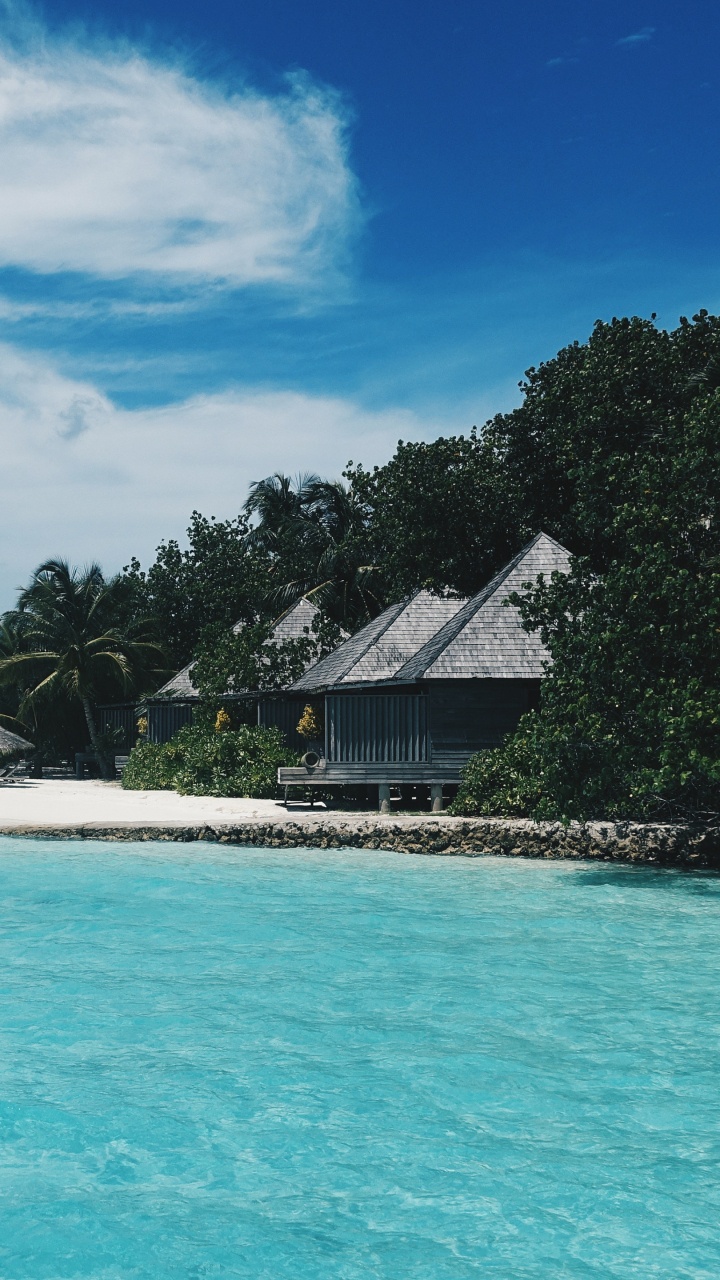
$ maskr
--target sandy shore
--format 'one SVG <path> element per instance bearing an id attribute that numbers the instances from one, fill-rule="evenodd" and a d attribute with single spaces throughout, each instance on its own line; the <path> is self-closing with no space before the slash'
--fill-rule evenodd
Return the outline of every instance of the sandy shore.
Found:
<path id="1" fill-rule="evenodd" d="M 383 815 L 366 811 L 354 813 L 293 805 L 288 809 L 273 800 L 183 797 L 173 792 L 123 791 L 119 784 L 63 777 L 0 782 L 0 835 L 119 841 L 217 842 L 259 848 L 385 849 L 408 854 L 476 857 L 488 854 L 529 858 L 615 861 L 658 866 L 720 870 L 720 828 L 707 826 L 598 822 L 579 824 L 537 823 L 524 819 L 466 818 L 426 813 Z"/>
<path id="2" fill-rule="evenodd" d="M 34 780 L 22 778 L 12 782 L 0 782 L 0 827 L 53 826 L 106 823 L 110 824 L 157 825 L 216 824 L 278 819 L 283 820 L 287 817 L 285 807 L 271 800 L 196 797 L 161 791 L 124 791 L 118 783 L 94 780 L 52 779 Z M 305 812 L 317 816 L 325 810 L 317 809 L 300 810 L 300 817 Z"/>

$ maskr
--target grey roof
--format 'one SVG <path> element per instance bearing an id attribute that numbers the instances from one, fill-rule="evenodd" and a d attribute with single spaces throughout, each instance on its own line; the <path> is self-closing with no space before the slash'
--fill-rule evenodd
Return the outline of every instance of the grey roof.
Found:
<path id="1" fill-rule="evenodd" d="M 445 626 L 409 659 L 395 674 L 396 681 L 460 678 L 540 678 L 544 675 L 549 656 L 537 633 L 523 631 L 518 609 L 503 603 L 512 592 L 523 590 L 524 583 L 533 582 L 540 574 L 548 578 L 554 571 L 568 573 L 570 555 L 558 542 L 541 532 L 480 592 L 466 603 Z"/>
<path id="2" fill-rule="evenodd" d="M 319 611 L 316 605 L 306 597 L 302 597 L 276 620 L 267 643 L 279 644 L 291 640 L 304 638 L 309 631 L 315 618 Z M 244 628 L 244 622 L 237 622 L 232 630 L 237 634 Z"/>
<path id="3" fill-rule="evenodd" d="M 0 726 L 0 757 L 24 751 L 33 749 L 33 744 L 16 734 Z"/>
<path id="4" fill-rule="evenodd" d="M 191 680 L 190 675 L 190 668 L 194 664 L 190 663 L 182 669 L 169 681 L 158 690 L 156 695 L 172 696 L 177 698 L 190 697 L 198 697 L 198 692 Z"/>
<path id="5" fill-rule="evenodd" d="M 463 601 L 445 596 L 436 596 L 424 590 L 418 590 L 409 597 L 391 606 L 328 655 L 308 669 L 290 688 L 291 692 L 319 692 L 328 688 L 392 679 L 409 658 L 461 608 Z"/>
<path id="6" fill-rule="evenodd" d="M 309 599 L 303 597 L 277 619 L 266 643 L 278 644 L 291 640 L 302 638 L 309 632 L 312 623 L 319 610 Z M 168 696 L 180 699 L 186 698 L 190 699 L 198 697 L 198 691 L 189 674 L 194 662 L 190 662 L 162 687 L 155 696 Z M 233 631 L 236 635 L 244 628 L 245 623 L 241 621 L 234 625 Z"/>

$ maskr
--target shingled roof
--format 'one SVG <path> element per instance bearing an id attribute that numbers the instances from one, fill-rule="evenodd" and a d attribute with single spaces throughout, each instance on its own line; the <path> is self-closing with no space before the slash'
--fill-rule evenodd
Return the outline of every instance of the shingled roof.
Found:
<path id="1" fill-rule="evenodd" d="M 305 597 L 303 597 L 277 619 L 266 643 L 280 644 L 289 640 L 305 638 L 318 612 L 318 608 Z M 190 676 L 192 661 L 162 687 L 155 696 L 171 697 L 178 699 L 193 699 L 198 697 L 198 691 Z M 245 626 L 245 622 L 237 622 L 233 628 L 233 633 L 238 634 Z"/>
<path id="2" fill-rule="evenodd" d="M 542 678 L 549 656 L 537 633 L 523 630 L 518 609 L 503 603 L 513 592 L 522 590 L 525 583 L 534 581 L 541 574 L 548 578 L 553 572 L 568 573 L 570 555 L 561 545 L 541 532 L 480 592 L 469 601 L 395 673 L 395 680 L 401 682 L 431 679 L 467 678 Z"/>
<path id="3" fill-rule="evenodd" d="M 387 609 L 328 655 L 312 666 L 286 692 L 320 692 L 332 687 L 345 686 L 392 679 L 407 660 L 457 612 L 463 604 L 463 600 L 433 595 L 421 589 Z"/>

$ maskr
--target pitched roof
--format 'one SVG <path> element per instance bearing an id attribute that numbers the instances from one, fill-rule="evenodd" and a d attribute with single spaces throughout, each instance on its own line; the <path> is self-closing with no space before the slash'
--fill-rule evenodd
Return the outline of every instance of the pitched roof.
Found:
<path id="1" fill-rule="evenodd" d="M 308 632 L 315 617 L 319 610 L 307 597 L 302 597 L 276 620 L 266 643 L 279 644 L 291 640 L 303 638 Z M 156 696 L 192 699 L 198 697 L 198 691 L 189 674 L 194 662 L 190 662 L 157 692 Z M 233 631 L 236 635 L 243 630 L 245 623 L 241 621 L 234 625 Z"/>
<path id="2" fill-rule="evenodd" d="M 289 688 L 288 692 L 319 692 L 328 688 L 391 679 L 409 658 L 461 608 L 462 600 L 436 596 L 424 590 L 418 590 L 409 597 L 391 606 L 328 655 L 312 666 Z"/>
<path id="3" fill-rule="evenodd" d="M 319 611 L 316 605 L 306 597 L 302 597 L 282 614 L 274 623 L 267 643 L 279 644 L 289 640 L 300 639 L 305 637 Z M 234 633 L 238 634 L 246 625 L 242 622 L 237 622 L 233 628 Z"/>
<path id="4" fill-rule="evenodd" d="M 193 684 L 190 677 L 191 662 L 182 669 L 169 681 L 158 690 L 155 696 L 170 696 L 178 698 L 187 697 L 198 697 L 198 692 L 196 688 Z"/>
<path id="5" fill-rule="evenodd" d="M 518 609 L 503 603 L 512 592 L 521 591 L 525 583 L 534 581 L 541 573 L 548 578 L 554 571 L 568 573 L 570 555 L 561 545 L 541 532 L 481 591 L 456 612 L 455 616 L 407 661 L 395 674 L 395 681 L 460 678 L 542 678 L 549 656 L 537 633 L 523 631 Z"/>

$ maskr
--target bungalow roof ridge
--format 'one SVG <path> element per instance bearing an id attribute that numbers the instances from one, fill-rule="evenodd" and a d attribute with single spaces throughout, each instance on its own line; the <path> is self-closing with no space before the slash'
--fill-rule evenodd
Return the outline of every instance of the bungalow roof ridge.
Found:
<path id="1" fill-rule="evenodd" d="M 543 539 L 548 541 L 565 554 L 567 549 L 550 536 L 540 531 L 492 578 L 488 584 L 466 602 L 450 620 L 406 663 L 398 670 L 393 678 L 395 682 L 405 682 L 420 679 L 469 622 L 497 592 L 506 580 L 522 562 L 533 548 Z"/>
<path id="2" fill-rule="evenodd" d="M 305 672 L 288 688 L 288 692 L 309 692 L 340 683 L 396 620 L 412 600 L 419 594 L 420 587 L 410 595 L 389 606 L 337 648 L 322 658 Z M 332 673 L 327 681 L 323 679 L 317 684 L 318 674 L 324 675 L 327 671 Z M 342 650 L 347 648 L 351 650 L 344 663 L 340 656 Z M 353 642 L 362 639 L 361 646 L 353 648 Z M 384 619 L 383 625 L 376 630 L 377 623 Z M 339 661 L 340 665 L 333 671 Z"/>

